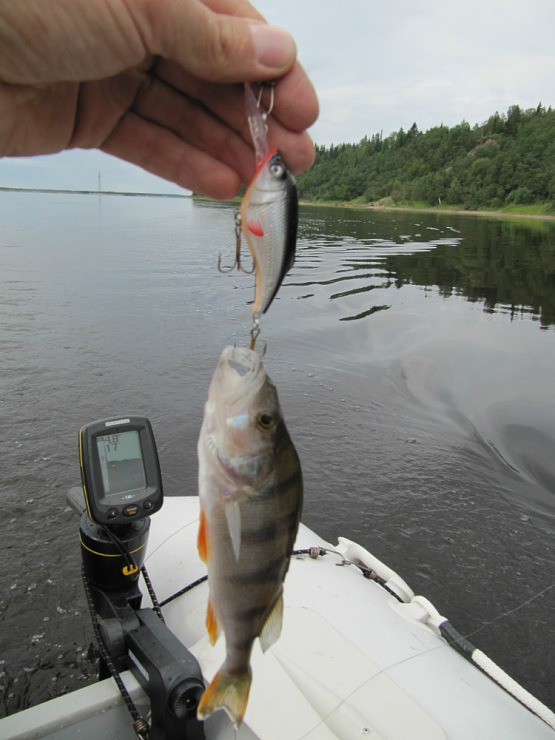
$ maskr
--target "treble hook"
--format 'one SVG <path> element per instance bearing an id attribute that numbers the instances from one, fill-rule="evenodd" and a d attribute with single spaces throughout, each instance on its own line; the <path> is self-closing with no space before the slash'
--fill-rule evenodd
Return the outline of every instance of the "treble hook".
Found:
<path id="1" fill-rule="evenodd" d="M 235 256 L 235 260 L 230 268 L 223 268 L 221 265 L 221 254 L 218 258 L 218 270 L 222 273 L 229 273 L 236 268 L 247 274 L 252 274 L 255 268 L 254 264 L 250 271 L 244 268 L 241 263 L 241 215 L 237 210 L 234 217 L 235 221 L 236 251 Z"/>

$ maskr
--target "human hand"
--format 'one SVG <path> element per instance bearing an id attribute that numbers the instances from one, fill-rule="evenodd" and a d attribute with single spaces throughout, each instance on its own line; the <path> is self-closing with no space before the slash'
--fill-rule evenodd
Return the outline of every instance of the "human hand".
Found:
<path id="1" fill-rule="evenodd" d="M 242 81 L 277 80 L 274 109 L 268 122 L 270 143 L 280 149 L 294 174 L 309 168 L 314 157 L 312 143 L 305 129 L 317 118 L 318 104 L 312 85 L 296 59 L 295 43 L 285 31 L 267 25 L 252 5 L 242 0 L 49 0 L 47 8 L 41 0 L 0 0 L 0 156 L 22 156 L 51 153 L 73 148 L 96 148 L 138 165 L 185 188 L 216 198 L 229 198 L 253 177 L 254 157 L 244 107 Z"/>

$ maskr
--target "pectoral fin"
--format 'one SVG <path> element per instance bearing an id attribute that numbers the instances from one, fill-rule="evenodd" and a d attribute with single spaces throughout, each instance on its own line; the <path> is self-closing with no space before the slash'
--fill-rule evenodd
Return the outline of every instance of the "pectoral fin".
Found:
<path id="1" fill-rule="evenodd" d="M 283 603 L 283 593 L 282 591 L 276 600 L 272 609 L 265 622 L 259 637 L 262 650 L 264 652 L 277 641 L 281 633 L 282 625 L 284 604 Z"/>
<path id="2" fill-rule="evenodd" d="M 237 501 L 229 501 L 225 503 L 225 511 L 228 528 L 231 540 L 232 546 L 236 561 L 239 561 L 241 542 L 241 517 L 240 506 Z"/>

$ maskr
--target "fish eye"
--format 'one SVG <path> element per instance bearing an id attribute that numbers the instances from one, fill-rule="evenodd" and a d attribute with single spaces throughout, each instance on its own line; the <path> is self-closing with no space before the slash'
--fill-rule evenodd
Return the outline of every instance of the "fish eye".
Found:
<path id="1" fill-rule="evenodd" d="M 273 415 L 267 412 L 260 412 L 257 417 L 257 423 L 260 428 L 264 430 L 270 430 L 274 428 L 276 423 L 275 419 Z"/>

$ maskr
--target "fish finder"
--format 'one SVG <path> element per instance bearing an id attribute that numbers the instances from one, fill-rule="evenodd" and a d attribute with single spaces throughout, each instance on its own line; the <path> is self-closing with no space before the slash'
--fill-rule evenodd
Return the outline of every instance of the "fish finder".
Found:
<path id="1" fill-rule="evenodd" d="M 82 482 L 87 511 L 91 520 L 97 524 L 107 526 L 122 526 L 149 516 L 161 508 L 163 501 L 163 491 L 159 461 L 151 424 L 146 417 L 130 416 L 95 421 L 82 427 L 79 432 L 79 453 Z"/>

